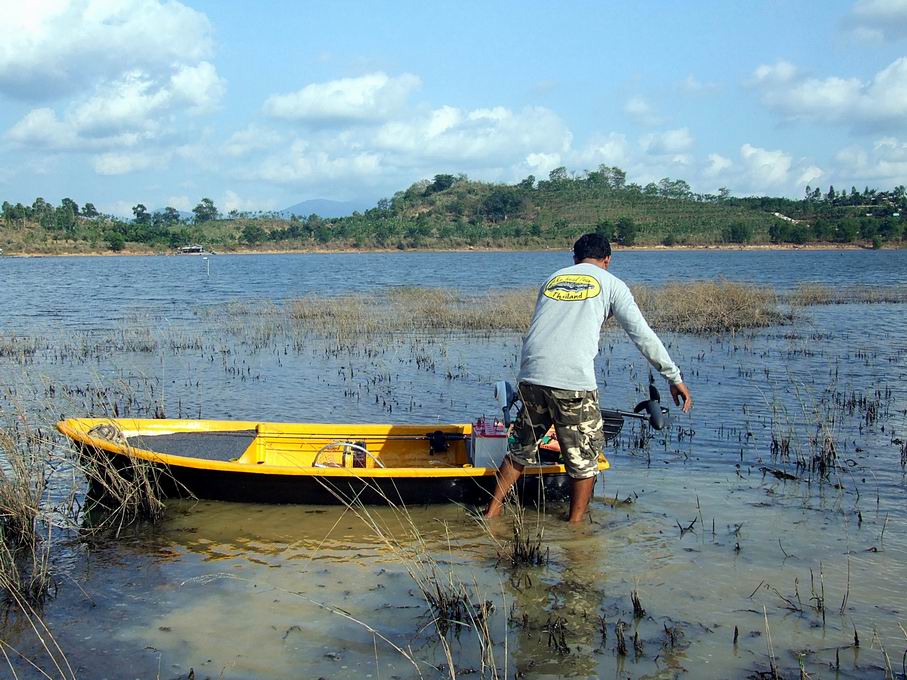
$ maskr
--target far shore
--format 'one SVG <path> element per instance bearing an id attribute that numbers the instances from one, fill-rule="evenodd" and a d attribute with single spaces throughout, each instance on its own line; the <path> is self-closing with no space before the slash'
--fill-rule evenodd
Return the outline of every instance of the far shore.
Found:
<path id="1" fill-rule="evenodd" d="M 564 252 L 570 248 L 521 248 L 474 246 L 452 248 L 408 248 L 403 250 L 395 248 L 244 248 L 202 253 L 184 254 L 171 251 L 127 248 L 118 252 L 107 250 L 49 252 L 27 252 L 3 253 L 4 257 L 106 257 L 129 256 L 166 256 L 193 257 L 213 255 L 306 254 L 340 254 L 417 252 L 421 253 L 502 252 Z M 615 251 L 785 251 L 797 250 L 818 251 L 855 251 L 872 249 L 868 243 L 854 243 L 844 244 L 832 243 L 788 244 L 770 244 L 714 244 L 665 246 L 661 245 L 615 246 Z M 901 248 L 887 246 L 883 250 L 897 250 Z"/>

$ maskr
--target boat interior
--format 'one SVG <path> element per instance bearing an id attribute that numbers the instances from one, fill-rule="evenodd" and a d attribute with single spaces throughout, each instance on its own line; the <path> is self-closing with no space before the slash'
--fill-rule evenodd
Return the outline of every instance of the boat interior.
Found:
<path id="1" fill-rule="evenodd" d="M 118 448 L 137 449 L 180 457 L 241 464 L 301 468 L 413 468 L 462 467 L 471 463 L 472 426 L 468 424 L 422 425 L 330 424 L 295 424 L 216 421 L 195 421 L 120 419 L 74 419 L 61 422 L 60 430 L 78 441 L 101 440 Z"/>

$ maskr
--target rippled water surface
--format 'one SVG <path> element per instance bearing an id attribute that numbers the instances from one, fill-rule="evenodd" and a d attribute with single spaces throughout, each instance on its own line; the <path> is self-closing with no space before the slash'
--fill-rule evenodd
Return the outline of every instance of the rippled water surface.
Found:
<path id="1" fill-rule="evenodd" d="M 513 523 L 510 517 L 484 527 L 466 507 L 410 507 L 406 516 L 387 508 L 372 508 L 370 518 L 336 508 L 173 501 L 161 526 L 135 528 L 116 540 L 67 543 L 54 560 L 60 589 L 43 614 L 78 677 L 204 677 L 450 677 L 450 660 L 458 677 L 747 677 L 769 672 L 774 658 L 785 677 L 797 677 L 801 664 L 810 677 L 884 677 L 901 673 L 907 626 L 907 491 L 902 457 L 907 430 L 907 304 L 849 305 L 800 309 L 793 324 L 722 337 L 662 334 L 697 398 L 692 415 L 678 417 L 670 432 L 642 443 L 633 427 L 607 452 L 613 468 L 600 481 L 588 525 L 568 526 L 558 505 L 526 512 L 527 535 L 541 534 L 544 564 L 512 569 L 505 557 Z M 377 336 L 348 342 L 278 331 L 264 333 L 255 317 L 232 321 L 212 312 L 235 300 L 279 301 L 311 293 L 333 294 L 403 285 L 450 286 L 481 291 L 536 285 L 549 271 L 566 264 L 567 253 L 530 253 L 214 256 L 209 278 L 202 258 L 0 258 L 2 317 L 0 364 L 0 417 L 9 420 L 16 404 L 29 404 L 25 417 L 36 423 L 108 409 L 139 414 L 161 404 L 169 416 L 332 422 L 460 422 L 494 412 L 490 384 L 500 378 L 513 379 L 520 339 L 512 334 Z M 802 282 L 884 285 L 907 284 L 907 252 L 784 252 L 618 252 L 612 271 L 632 283 L 724 277 L 789 289 Z M 413 573 L 464 586 L 473 605 L 489 601 L 487 663 L 474 627 L 448 631 L 448 659 Z M 605 332 L 597 366 L 604 405 L 631 407 L 647 384 L 647 368 L 619 329 Z M 3 629 L 3 639 L 57 675 L 26 626 L 14 617 Z M 830 440 L 835 447 L 837 467 L 827 479 L 800 467 Z M 645 613 L 635 616 L 630 593 L 636 590 Z M 43 677 L 19 661 L 19 677 Z M 618 653 L 621 629 L 628 653 Z"/>

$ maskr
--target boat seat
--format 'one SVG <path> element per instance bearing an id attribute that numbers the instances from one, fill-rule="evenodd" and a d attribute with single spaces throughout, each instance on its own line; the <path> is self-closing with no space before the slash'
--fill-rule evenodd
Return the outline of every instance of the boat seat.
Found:
<path id="1" fill-rule="evenodd" d="M 313 458 L 311 466 L 317 468 L 324 468 L 328 467 L 337 468 L 349 467 L 356 468 L 363 468 L 368 467 L 367 463 L 370 459 L 375 467 L 385 468 L 384 463 L 375 455 L 369 452 L 364 441 L 333 441 L 320 448 Z M 321 455 L 335 456 L 339 455 L 340 460 L 320 461 Z"/>

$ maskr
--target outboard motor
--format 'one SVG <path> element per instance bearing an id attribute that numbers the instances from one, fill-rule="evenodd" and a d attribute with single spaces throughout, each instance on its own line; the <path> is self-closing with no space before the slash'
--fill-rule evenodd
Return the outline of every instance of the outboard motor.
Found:
<path id="1" fill-rule="evenodd" d="M 633 413 L 642 415 L 644 412 L 651 427 L 656 430 L 661 430 L 670 423 L 667 417 L 668 409 L 660 405 L 660 395 L 658 390 L 655 385 L 654 377 L 650 371 L 649 376 L 649 399 L 640 402 L 634 407 Z"/>
<path id="2" fill-rule="evenodd" d="M 494 390 L 494 396 L 503 412 L 503 420 L 505 428 L 510 426 L 511 422 L 511 410 L 518 398 L 517 392 L 509 382 L 503 380 L 496 382 Z"/>

